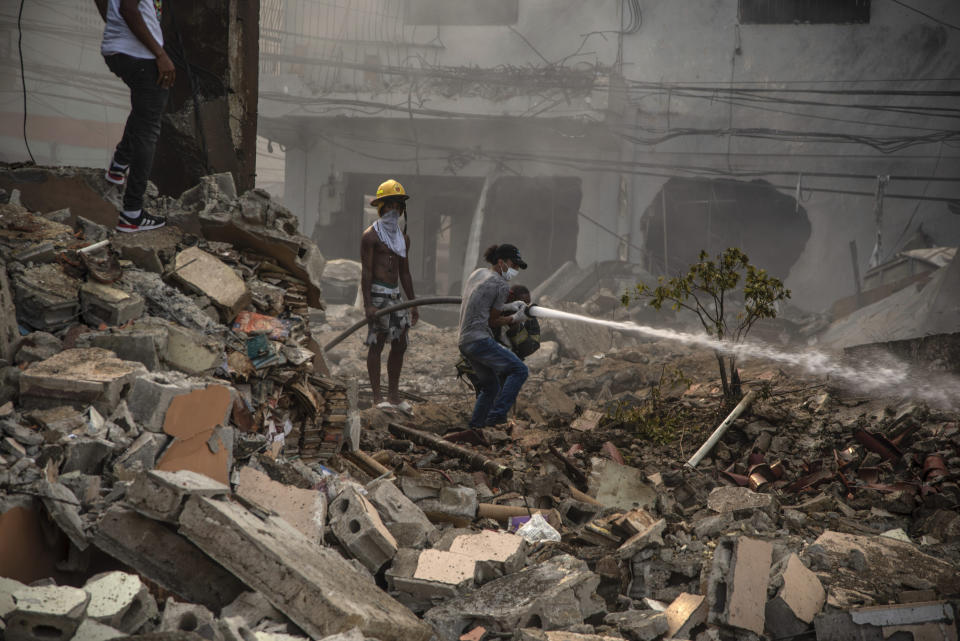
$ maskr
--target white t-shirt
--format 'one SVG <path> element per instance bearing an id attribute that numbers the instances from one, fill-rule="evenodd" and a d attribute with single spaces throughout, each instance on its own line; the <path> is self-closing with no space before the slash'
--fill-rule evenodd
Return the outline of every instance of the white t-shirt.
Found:
<path id="1" fill-rule="evenodd" d="M 109 0 L 106 15 L 106 21 L 101 48 L 101 52 L 104 56 L 121 53 L 137 58 L 154 59 L 154 55 L 132 32 L 119 12 L 120 0 Z M 138 8 L 145 24 L 157 43 L 162 46 L 164 42 L 159 17 L 161 0 L 139 0 Z"/>

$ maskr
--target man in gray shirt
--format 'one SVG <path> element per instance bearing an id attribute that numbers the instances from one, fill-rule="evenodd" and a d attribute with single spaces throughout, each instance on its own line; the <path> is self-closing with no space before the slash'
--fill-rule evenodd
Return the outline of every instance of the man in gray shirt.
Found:
<path id="1" fill-rule="evenodd" d="M 525 313 L 526 305 L 521 301 L 506 303 L 509 290 L 508 281 L 527 266 L 516 247 L 508 244 L 490 246 L 483 255 L 490 267 L 477 269 L 468 278 L 463 289 L 459 331 L 459 349 L 474 370 L 480 383 L 480 389 L 469 425 L 471 429 L 502 425 L 507 422 L 507 415 L 529 373 L 526 365 L 511 351 L 495 340 L 492 329 L 523 322 L 528 318 Z M 501 375 L 505 378 L 501 388 L 500 381 Z"/>

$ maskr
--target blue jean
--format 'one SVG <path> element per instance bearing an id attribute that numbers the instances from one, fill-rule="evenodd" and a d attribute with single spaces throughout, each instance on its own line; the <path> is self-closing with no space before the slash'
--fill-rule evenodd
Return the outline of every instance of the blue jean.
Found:
<path id="1" fill-rule="evenodd" d="M 495 425 L 506 420 L 507 413 L 514 404 L 522 386 L 529 374 L 527 366 L 511 351 L 491 338 L 485 338 L 461 346 L 460 351 L 466 357 L 476 374 L 481 385 L 469 426 L 473 428 Z M 506 377 L 502 385 L 499 380 L 500 375 Z"/>
<path id="2" fill-rule="evenodd" d="M 124 54 L 114 54 L 105 57 L 106 64 L 130 89 L 131 111 L 126 122 L 122 138 L 114 153 L 113 160 L 122 165 L 130 165 L 122 208 L 126 211 L 136 211 L 142 208 L 143 198 L 152 169 L 156 143 L 161 130 L 161 120 L 170 90 L 157 85 L 158 73 L 156 60 L 135 58 Z"/>

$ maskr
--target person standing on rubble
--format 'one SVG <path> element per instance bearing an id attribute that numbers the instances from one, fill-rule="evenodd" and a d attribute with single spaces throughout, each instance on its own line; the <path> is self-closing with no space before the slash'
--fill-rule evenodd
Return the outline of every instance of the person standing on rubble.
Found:
<path id="1" fill-rule="evenodd" d="M 490 246 L 483 255 L 490 267 L 477 269 L 468 278 L 463 288 L 459 330 L 459 349 L 475 373 L 480 384 L 480 389 L 469 424 L 470 429 L 500 426 L 507 424 L 507 413 L 514 404 L 522 386 L 530 371 L 520 358 L 494 338 L 494 332 L 505 326 L 521 325 L 527 320 L 526 305 L 521 299 L 508 304 L 509 287 L 508 281 L 518 274 L 520 269 L 526 269 L 527 265 L 514 245 L 503 244 Z"/>
<path id="2" fill-rule="evenodd" d="M 368 322 L 368 335 L 366 341 L 368 346 L 367 367 L 375 406 L 384 409 L 397 409 L 408 414 L 412 412 L 412 404 L 400 398 L 399 383 L 409 328 L 417 323 L 419 316 L 416 307 L 376 316 L 378 310 L 401 303 L 401 286 L 408 300 L 416 300 L 410 273 L 408 255 L 410 240 L 406 233 L 406 202 L 409 198 L 400 182 L 390 179 L 380 185 L 370 205 L 377 208 L 379 219 L 364 231 L 361 240 L 361 289 L 365 314 Z M 381 353 L 387 340 L 392 344 L 387 362 L 388 384 L 387 400 L 383 399 L 380 385 L 381 371 Z M 405 221 L 401 229 L 401 215 Z"/>
<path id="3" fill-rule="evenodd" d="M 176 74 L 174 64 L 163 48 L 164 41 L 160 24 L 163 0 L 95 0 L 105 23 L 101 51 L 108 68 L 130 88 L 131 109 L 121 140 L 115 150 L 105 177 L 108 182 L 126 187 L 116 230 L 122 232 L 135 232 L 159 228 L 165 226 L 165 218 L 148 213 L 143 207 L 143 198 L 152 168 L 155 149 L 161 126 L 161 117 L 165 108 L 170 87 L 174 84 Z"/>

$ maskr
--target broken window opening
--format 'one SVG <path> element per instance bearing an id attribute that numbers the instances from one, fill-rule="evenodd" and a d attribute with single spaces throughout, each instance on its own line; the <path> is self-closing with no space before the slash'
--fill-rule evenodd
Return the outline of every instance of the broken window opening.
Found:
<path id="1" fill-rule="evenodd" d="M 738 16 L 741 24 L 795 24 L 799 23 L 816 24 L 865 24 L 870 22 L 871 0 L 739 0 Z"/>
<path id="2" fill-rule="evenodd" d="M 666 182 L 642 215 L 641 224 L 644 234 L 645 266 L 651 273 L 672 276 L 685 272 L 689 266 L 697 261 L 702 249 L 712 256 L 730 247 L 738 247 L 746 253 L 753 264 L 765 269 L 774 277 L 785 278 L 802 253 L 811 234 L 811 226 L 805 210 L 793 197 L 782 193 L 763 180 L 746 182 L 726 179 L 672 178 Z"/>

